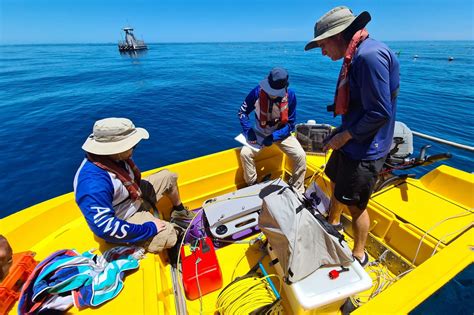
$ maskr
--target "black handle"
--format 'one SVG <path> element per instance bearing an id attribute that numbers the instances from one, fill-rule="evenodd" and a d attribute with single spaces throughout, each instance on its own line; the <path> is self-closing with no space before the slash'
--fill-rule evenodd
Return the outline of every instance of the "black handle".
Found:
<path id="1" fill-rule="evenodd" d="M 449 159 L 452 157 L 452 154 L 448 152 L 447 153 L 443 153 L 431 155 L 432 156 L 427 157 L 426 162 L 429 164 L 431 164 L 438 161 Z"/>

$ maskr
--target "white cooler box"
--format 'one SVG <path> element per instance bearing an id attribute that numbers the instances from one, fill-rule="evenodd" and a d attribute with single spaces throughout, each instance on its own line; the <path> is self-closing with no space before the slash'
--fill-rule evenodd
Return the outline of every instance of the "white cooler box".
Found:
<path id="1" fill-rule="evenodd" d="M 347 266 L 350 270 L 340 273 L 338 278 L 334 279 L 329 279 L 329 272 L 334 269 L 340 270 L 341 267 L 320 268 L 309 276 L 297 282 L 290 284 L 283 283 L 283 287 L 291 309 L 291 314 L 316 314 L 330 312 L 336 312 L 342 305 L 348 297 L 371 288 L 372 284 L 372 280 L 365 270 L 360 265 L 356 260 Z M 274 266 L 278 274 L 282 276 L 283 274 L 280 263 L 276 263 Z M 277 258 L 271 249 L 271 245 L 267 245 L 267 249 L 272 260 Z"/>

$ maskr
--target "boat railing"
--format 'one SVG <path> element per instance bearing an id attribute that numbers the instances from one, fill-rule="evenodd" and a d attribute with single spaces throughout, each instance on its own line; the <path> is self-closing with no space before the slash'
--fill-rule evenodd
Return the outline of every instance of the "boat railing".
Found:
<path id="1" fill-rule="evenodd" d="M 412 130 L 413 135 L 430 140 L 436 142 L 447 145 L 457 148 L 465 150 L 470 152 L 474 152 L 474 147 L 466 145 L 436 137 L 428 135 L 423 133 L 417 132 Z"/>
<path id="2" fill-rule="evenodd" d="M 130 49 L 136 49 L 143 48 L 147 47 L 143 40 L 135 40 L 131 45 L 125 41 L 120 40 L 118 43 L 119 48 Z"/>

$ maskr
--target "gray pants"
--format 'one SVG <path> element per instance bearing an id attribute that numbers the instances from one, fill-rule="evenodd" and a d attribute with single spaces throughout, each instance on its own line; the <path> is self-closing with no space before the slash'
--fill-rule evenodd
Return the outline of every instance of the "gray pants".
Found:
<path id="1" fill-rule="evenodd" d="M 290 160 L 292 165 L 292 173 L 291 184 L 299 191 L 303 193 L 304 191 L 304 182 L 306 170 L 306 154 L 300 144 L 294 136 L 291 135 L 280 142 L 274 142 L 287 156 Z M 254 184 L 257 180 L 257 175 L 255 162 L 255 158 L 259 153 L 256 152 L 245 146 L 241 148 L 240 157 L 243 167 L 244 179 L 248 185 Z"/>

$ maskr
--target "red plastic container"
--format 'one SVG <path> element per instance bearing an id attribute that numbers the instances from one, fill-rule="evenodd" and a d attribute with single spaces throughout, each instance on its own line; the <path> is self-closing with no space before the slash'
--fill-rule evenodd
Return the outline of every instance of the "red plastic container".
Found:
<path id="1" fill-rule="evenodd" d="M 29 251 L 27 252 L 17 253 L 13 255 L 13 262 L 8 274 L 0 284 L 0 315 L 6 314 L 8 312 L 18 299 L 23 285 L 38 263 L 38 262 L 34 260 L 35 253 Z"/>
<path id="2" fill-rule="evenodd" d="M 199 241 L 199 247 L 193 252 L 189 256 L 185 256 L 184 247 L 181 248 L 182 274 L 183 280 L 183 284 L 186 296 L 189 300 L 193 300 L 199 298 L 198 280 L 201 295 L 205 295 L 222 287 L 222 275 L 213 244 L 209 237 L 205 237 Z M 197 275 L 196 272 L 196 262 L 197 264 Z"/>

